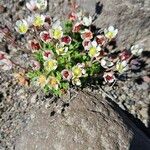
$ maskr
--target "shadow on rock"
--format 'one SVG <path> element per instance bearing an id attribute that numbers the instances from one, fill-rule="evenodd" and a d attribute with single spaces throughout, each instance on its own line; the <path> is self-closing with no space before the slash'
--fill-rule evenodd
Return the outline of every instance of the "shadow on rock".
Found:
<path id="1" fill-rule="evenodd" d="M 132 117 L 134 116 L 132 115 L 126 111 L 124 111 L 114 102 L 110 99 L 109 98 L 105 98 L 112 104 L 111 107 L 115 110 L 116 110 L 118 114 L 122 117 L 123 121 L 127 126 L 133 133 L 134 135 L 131 141 L 129 150 L 149 150 L 150 142 L 150 130 L 147 128 L 145 126 L 140 120 L 140 119 Z M 140 137 L 144 134 L 144 139 Z"/>

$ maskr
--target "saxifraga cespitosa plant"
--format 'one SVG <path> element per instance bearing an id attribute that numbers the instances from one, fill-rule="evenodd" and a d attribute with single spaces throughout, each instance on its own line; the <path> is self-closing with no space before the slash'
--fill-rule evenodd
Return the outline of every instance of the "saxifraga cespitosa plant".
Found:
<path id="1" fill-rule="evenodd" d="M 67 91 L 70 87 L 75 86 L 83 87 L 81 86 L 89 82 L 89 78 L 96 77 L 98 78 L 103 77 L 104 81 L 109 84 L 113 84 L 116 80 L 118 75 L 122 74 L 130 69 L 130 65 L 129 64 L 132 60 L 133 56 L 137 56 L 137 57 L 141 54 L 143 49 L 136 45 L 133 46 L 129 49 L 125 49 L 121 51 L 113 47 L 114 46 L 110 43 L 114 43 L 119 30 L 111 26 L 103 31 L 95 33 L 92 29 L 93 18 L 89 15 L 85 15 L 83 11 L 77 12 L 77 5 L 74 3 L 72 6 L 72 10 L 65 22 L 54 18 L 53 19 L 47 15 L 40 14 L 34 13 L 38 10 L 45 10 L 47 6 L 47 0 L 32 0 L 27 2 L 26 7 L 34 14 L 26 19 L 18 20 L 15 28 L 17 32 L 21 34 L 25 34 L 29 30 L 33 29 L 37 35 L 32 40 L 28 41 L 28 47 L 32 53 L 35 59 L 31 60 L 28 72 L 26 72 L 26 76 L 30 81 L 30 83 L 40 87 L 46 92 L 50 92 L 55 95 L 60 96 Z M 11 60 L 7 54 L 3 52 L 0 52 L 0 65 L 2 69 L 7 70 L 11 69 L 13 65 Z M 25 81 L 23 79 L 23 84 Z"/>

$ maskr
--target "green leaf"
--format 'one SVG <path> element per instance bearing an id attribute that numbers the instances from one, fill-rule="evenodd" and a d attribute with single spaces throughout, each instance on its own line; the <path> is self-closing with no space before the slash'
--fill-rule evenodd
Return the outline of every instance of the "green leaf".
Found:
<path id="1" fill-rule="evenodd" d="M 62 82 L 61 84 L 61 88 L 65 89 L 66 91 L 69 87 L 69 83 L 67 82 Z"/>
<path id="2" fill-rule="evenodd" d="M 92 65 L 89 69 L 90 73 L 91 76 L 100 72 L 100 70 L 101 66 L 100 66 L 99 62 L 97 62 L 93 64 Z"/>
<path id="3" fill-rule="evenodd" d="M 43 62 L 44 61 L 43 57 L 42 52 L 36 52 L 34 55 L 35 59 L 40 62 Z"/>
<path id="4" fill-rule="evenodd" d="M 46 85 L 43 90 L 44 90 L 45 95 L 46 94 L 49 94 L 50 90 L 48 86 Z"/>
<path id="5" fill-rule="evenodd" d="M 90 59 L 90 57 L 88 55 L 84 54 L 82 58 L 84 62 L 91 60 Z"/>
<path id="6" fill-rule="evenodd" d="M 39 76 L 40 74 L 41 76 L 41 72 L 39 71 L 30 71 L 32 72 L 28 72 L 27 75 L 28 78 L 32 79 Z"/>
<path id="7" fill-rule="evenodd" d="M 60 72 L 57 71 L 56 74 L 56 78 L 60 81 L 62 77 Z"/>
<path id="8" fill-rule="evenodd" d="M 64 22 L 64 32 L 66 33 L 70 33 L 72 30 L 73 25 L 72 22 L 68 20 L 69 21 Z"/>
<path id="9" fill-rule="evenodd" d="M 60 58 L 59 56 L 57 60 L 59 65 L 61 65 L 65 63 L 65 58 L 61 56 Z"/>
<path id="10" fill-rule="evenodd" d="M 53 89 L 52 90 L 53 94 L 56 96 L 57 96 L 61 97 L 62 93 L 60 89 L 57 90 Z"/>
<path id="11" fill-rule="evenodd" d="M 70 50 L 74 49 L 74 45 L 72 44 L 69 45 L 69 50 Z"/>

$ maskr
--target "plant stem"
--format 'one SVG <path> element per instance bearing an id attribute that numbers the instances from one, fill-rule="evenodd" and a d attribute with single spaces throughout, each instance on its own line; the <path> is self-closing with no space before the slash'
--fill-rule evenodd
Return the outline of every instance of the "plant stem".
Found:
<path id="1" fill-rule="evenodd" d="M 41 43 L 40 45 L 40 40 L 38 36 L 38 32 L 36 28 L 37 27 L 34 27 L 35 35 L 36 38 L 41 48 L 42 48 Z"/>

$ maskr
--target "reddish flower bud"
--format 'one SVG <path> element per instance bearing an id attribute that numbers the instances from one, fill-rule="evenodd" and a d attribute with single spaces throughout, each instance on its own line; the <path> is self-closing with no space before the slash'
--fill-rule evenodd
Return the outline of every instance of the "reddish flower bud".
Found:
<path id="1" fill-rule="evenodd" d="M 66 69 L 64 69 L 64 71 L 63 69 L 61 73 L 63 78 L 65 80 L 66 80 L 70 81 L 72 77 L 72 72 Z"/>
<path id="2" fill-rule="evenodd" d="M 72 12 L 72 13 L 69 14 L 69 20 L 71 21 L 75 21 L 77 19 L 77 15 L 76 14 Z"/>
<path id="3" fill-rule="evenodd" d="M 76 23 L 73 27 L 72 33 L 73 32 L 79 32 L 81 30 L 82 24 L 80 23 Z"/>
<path id="4" fill-rule="evenodd" d="M 105 81 L 105 82 L 112 83 L 115 81 L 115 77 L 113 73 L 114 72 L 105 72 L 103 76 Z"/>
<path id="5" fill-rule="evenodd" d="M 66 45 L 64 44 L 69 45 L 70 44 L 72 40 L 70 36 L 63 36 L 61 39 L 62 44 L 63 44 Z"/>
<path id="6" fill-rule="evenodd" d="M 51 37 L 50 33 L 46 31 L 44 31 L 40 33 L 40 37 L 42 41 L 46 43 L 50 42 L 52 38 Z"/>
<path id="7" fill-rule="evenodd" d="M 35 52 L 41 48 L 41 47 L 38 41 L 34 39 L 35 40 L 31 40 L 27 43 L 29 43 L 28 47 L 30 50 L 31 48 L 33 52 Z"/>
<path id="8" fill-rule="evenodd" d="M 98 35 L 96 38 L 96 42 L 101 46 L 104 46 L 107 42 L 107 41 L 106 37 L 102 35 Z"/>
<path id="9" fill-rule="evenodd" d="M 131 52 L 127 50 L 124 50 L 120 53 L 119 57 L 121 61 L 128 60 L 131 56 Z"/>

